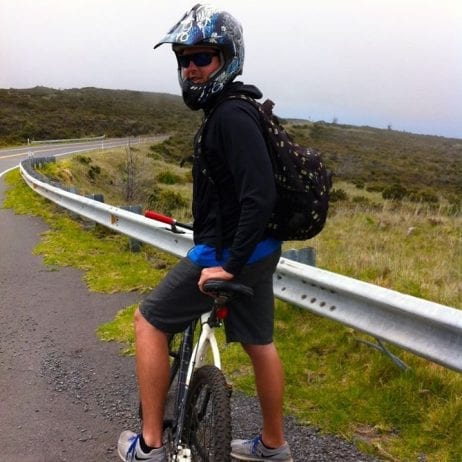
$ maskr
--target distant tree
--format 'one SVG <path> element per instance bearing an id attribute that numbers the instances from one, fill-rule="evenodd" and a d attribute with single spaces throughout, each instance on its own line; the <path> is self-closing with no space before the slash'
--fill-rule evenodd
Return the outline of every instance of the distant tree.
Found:
<path id="1" fill-rule="evenodd" d="M 141 164 L 142 160 L 135 149 L 130 146 L 130 143 L 126 148 L 126 154 L 127 154 L 125 163 L 121 166 L 122 180 L 123 195 L 128 204 L 133 204 L 133 203 L 137 196 L 141 178 L 143 167 Z"/>

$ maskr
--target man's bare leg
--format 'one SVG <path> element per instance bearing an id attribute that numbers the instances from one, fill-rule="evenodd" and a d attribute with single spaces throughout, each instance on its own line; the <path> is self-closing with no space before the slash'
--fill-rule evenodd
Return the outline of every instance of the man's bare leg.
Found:
<path id="1" fill-rule="evenodd" d="M 143 425 L 142 432 L 144 440 L 149 447 L 162 447 L 164 408 L 168 390 L 169 374 L 169 367 L 168 344 L 166 334 L 159 330 L 148 322 L 137 309 L 135 315 L 136 355 L 136 368 L 143 415 Z"/>
<path id="2" fill-rule="evenodd" d="M 283 430 L 283 406 L 284 384 L 284 376 L 282 364 L 275 346 L 272 342 L 266 345 L 253 345 L 243 344 L 243 348 L 248 354 L 252 362 L 254 370 L 257 392 L 259 397 L 263 420 L 262 440 L 266 446 L 274 448 L 282 446 L 285 442 Z"/>

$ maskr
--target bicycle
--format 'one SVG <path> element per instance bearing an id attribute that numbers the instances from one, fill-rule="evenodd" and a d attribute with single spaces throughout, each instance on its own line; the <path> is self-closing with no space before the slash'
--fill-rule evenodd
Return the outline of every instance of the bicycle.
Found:
<path id="1" fill-rule="evenodd" d="M 226 462 L 231 460 L 230 452 L 231 436 L 231 417 L 230 404 L 231 390 L 221 369 L 221 358 L 214 330 L 222 324 L 227 314 L 227 303 L 236 296 L 253 296 L 253 290 L 245 285 L 230 281 L 210 280 L 204 284 L 204 290 L 213 296 L 211 310 L 189 324 L 183 332 L 169 335 L 170 373 L 169 386 L 164 423 L 164 442 L 171 462 Z M 199 322 L 201 327 L 199 338 L 194 342 L 196 327 Z M 142 419 L 142 410 L 140 405 L 140 415 Z"/>

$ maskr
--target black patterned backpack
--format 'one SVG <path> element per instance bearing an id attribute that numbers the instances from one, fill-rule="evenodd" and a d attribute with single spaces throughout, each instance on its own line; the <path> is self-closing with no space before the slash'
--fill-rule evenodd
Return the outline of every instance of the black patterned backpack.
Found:
<path id="1" fill-rule="evenodd" d="M 267 134 L 266 139 L 269 153 L 271 158 L 277 193 L 277 201 L 268 225 L 268 235 L 283 241 L 294 240 L 305 240 L 316 236 L 324 227 L 327 217 L 329 202 L 329 195 L 332 184 L 332 174 L 325 167 L 317 150 L 299 145 L 294 142 L 272 111 L 274 104 L 271 100 L 267 100 L 262 104 L 245 95 L 230 95 L 225 99 L 241 99 L 248 102 L 258 109 L 263 126 Z M 199 141 L 199 152 L 201 147 Z"/>

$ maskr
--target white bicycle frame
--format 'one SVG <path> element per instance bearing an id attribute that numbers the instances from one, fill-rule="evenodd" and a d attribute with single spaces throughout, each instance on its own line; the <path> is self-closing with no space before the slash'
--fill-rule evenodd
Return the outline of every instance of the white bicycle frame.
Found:
<path id="1" fill-rule="evenodd" d="M 221 370 L 221 358 L 215 334 L 215 328 L 210 326 L 207 322 L 211 313 L 209 312 L 202 314 L 200 319 L 201 325 L 201 332 L 199 338 L 194 346 L 190 363 L 189 365 L 186 383 L 189 385 L 193 371 L 198 368 L 201 367 L 207 363 L 207 354 L 210 350 L 212 354 L 212 364 Z"/>
<path id="2" fill-rule="evenodd" d="M 200 319 L 201 325 L 201 332 L 199 338 L 194 346 L 188 369 L 186 380 L 186 387 L 189 388 L 192 375 L 195 369 L 196 369 L 210 363 L 207 359 L 207 354 L 210 350 L 212 354 L 212 364 L 220 369 L 221 369 L 221 360 L 218 345 L 215 334 L 215 328 L 210 326 L 208 322 L 211 312 L 202 314 Z M 191 453 L 189 448 L 180 444 L 178 448 L 178 453 L 173 460 L 175 462 L 192 462 Z"/>

